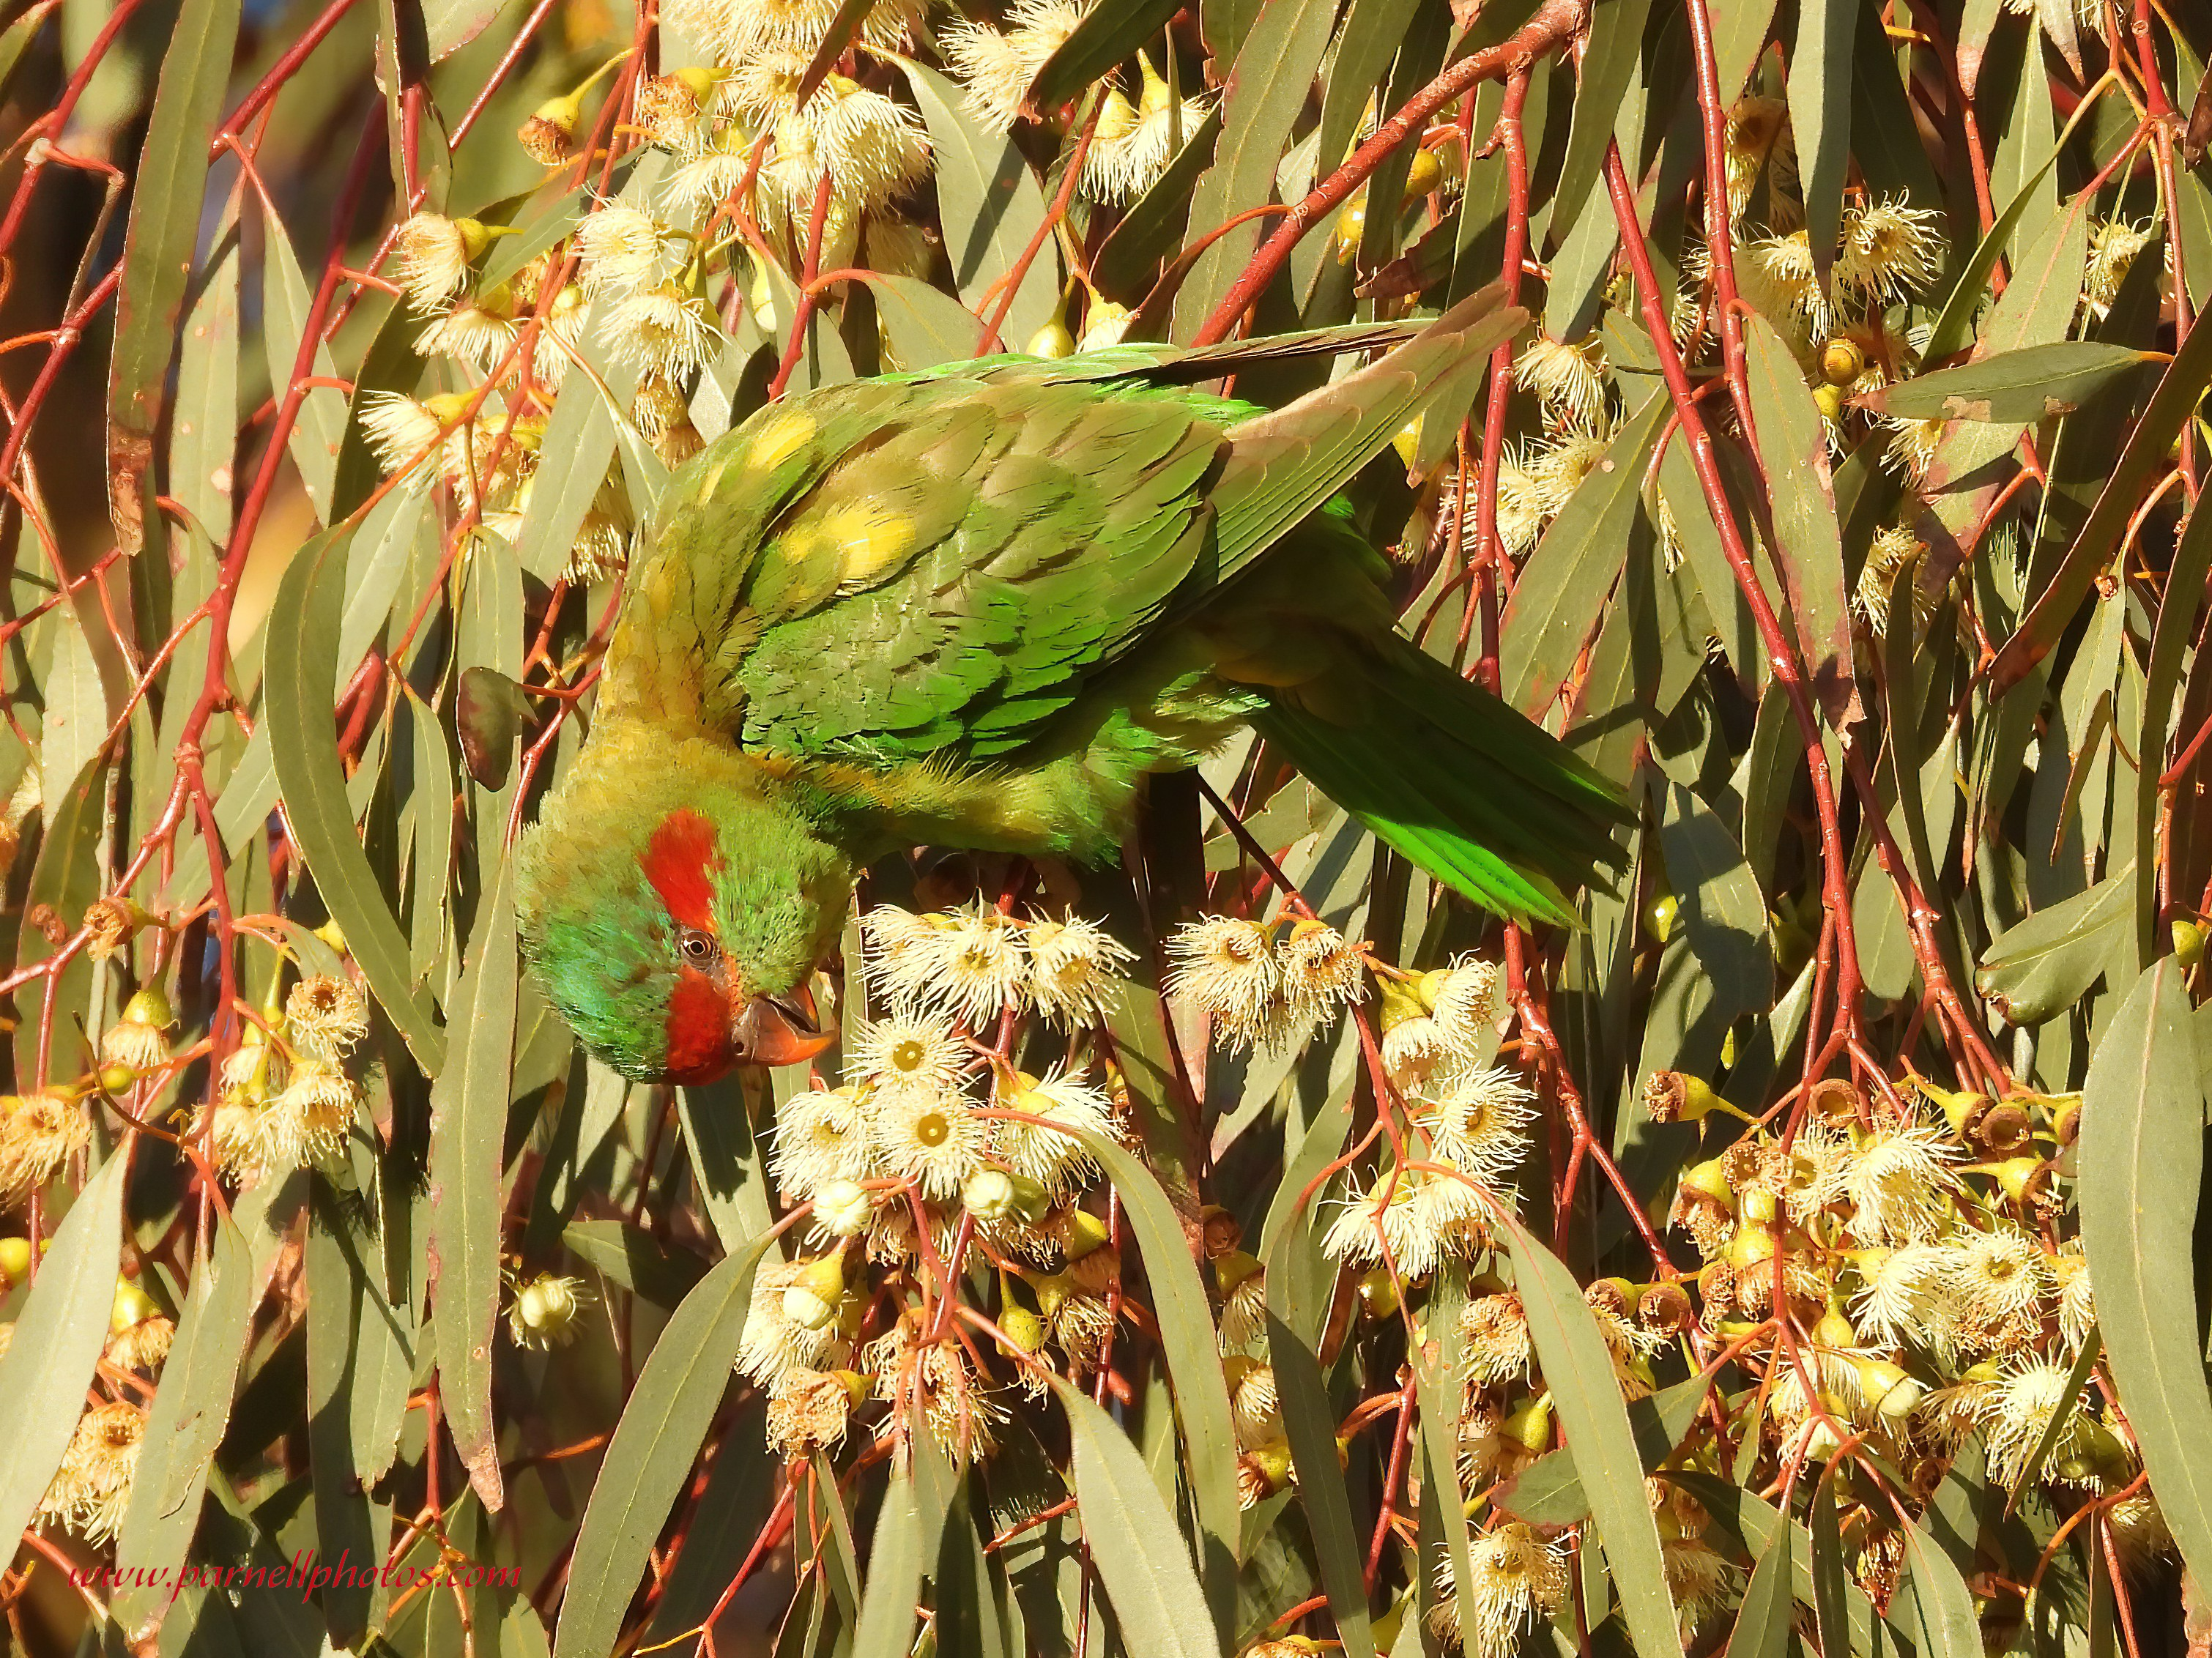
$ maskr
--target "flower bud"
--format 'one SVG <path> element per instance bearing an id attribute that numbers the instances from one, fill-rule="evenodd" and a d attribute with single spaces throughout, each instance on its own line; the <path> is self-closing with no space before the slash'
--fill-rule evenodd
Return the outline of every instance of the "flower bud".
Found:
<path id="1" fill-rule="evenodd" d="M 1108 1243 L 1109 1234 L 1105 1221 L 1086 1211 L 1072 1208 L 1063 1212 L 1059 1229 L 1063 1254 L 1070 1264 L 1080 1260 Z"/>
<path id="2" fill-rule="evenodd" d="M 159 1310 L 157 1303 L 135 1280 L 119 1277 L 116 1284 L 111 1307 L 110 1329 L 112 1333 L 120 1333 L 156 1315 Z"/>
<path id="3" fill-rule="evenodd" d="M 1086 307 L 1084 331 L 1077 346 L 1080 351 L 1091 351 L 1120 343 L 1134 319 L 1134 313 L 1126 307 L 1094 295 Z"/>
<path id="4" fill-rule="evenodd" d="M 1439 158 L 1427 148 L 1417 149 L 1409 166 L 1404 190 L 1405 199 L 1409 203 L 1436 191 L 1443 182 L 1445 170 Z"/>
<path id="5" fill-rule="evenodd" d="M 2014 1204 L 2025 1207 L 2042 1199 L 2048 1193 L 2052 1179 L 2052 1166 L 2040 1158 L 2031 1156 L 2011 1158 L 1984 1168 L 1994 1176 L 2005 1196 Z"/>
<path id="6" fill-rule="evenodd" d="M 1262 1264 L 1257 1258 L 1241 1250 L 1232 1250 L 1213 1259 L 1216 1284 L 1224 1297 L 1261 1271 Z"/>
<path id="7" fill-rule="evenodd" d="M 1732 1212 L 1735 1206 L 1735 1194 L 1728 1180 L 1724 1157 L 1716 1157 L 1692 1165 L 1681 1177 L 1680 1188 Z"/>
<path id="8" fill-rule="evenodd" d="M 1816 1346 L 1838 1350 L 1849 1348 L 1856 1345 L 1856 1331 L 1846 1315 L 1838 1308 L 1832 1304 L 1810 1332 L 1810 1338 Z"/>
<path id="9" fill-rule="evenodd" d="M 1854 1367 L 1859 1390 L 1868 1406 L 1882 1420 L 1899 1424 L 1908 1419 L 1925 1393 L 1924 1386 L 1896 1364 L 1884 1360 L 1869 1359 L 1857 1361 Z"/>
<path id="10" fill-rule="evenodd" d="M 1780 1212 L 1780 1199 L 1775 1193 L 1761 1188 L 1744 1192 L 1740 1198 L 1740 1212 L 1744 1219 L 1763 1226 L 1774 1221 Z"/>
<path id="11" fill-rule="evenodd" d="M 986 1168 L 969 1176 L 963 1184 L 961 1193 L 963 1206 L 981 1221 L 996 1222 L 1012 1218 L 1018 1212 L 1017 1193 L 1012 1178 L 1003 1170 Z"/>
<path id="12" fill-rule="evenodd" d="M 0 1237 L 0 1285 L 9 1287 L 25 1281 L 28 1274 L 31 1260 L 31 1248 L 27 1238 L 18 1236 Z"/>
<path id="13" fill-rule="evenodd" d="M 1655 896 L 1646 906 L 1644 914 L 1646 928 L 1656 941 L 1663 944 L 1670 938 L 1679 914 L 1679 902 L 1673 895 L 1662 893 Z"/>
<path id="14" fill-rule="evenodd" d="M 158 985 L 140 988 L 127 1002 L 120 1016 L 123 1022 L 142 1024 L 159 1029 L 166 1029 L 176 1024 L 176 1019 L 167 997 Z"/>
<path id="15" fill-rule="evenodd" d="M 1337 217 L 1334 230 L 1335 253 L 1340 265 L 1350 266 L 1356 258 L 1364 236 L 1366 211 L 1366 195 L 1364 186 Z"/>
<path id="16" fill-rule="evenodd" d="M 1056 315 L 1032 335 L 1024 347 L 1024 354 L 1033 357 L 1053 359 L 1064 358 L 1073 354 L 1076 349 L 1075 340 L 1063 320 Z"/>
<path id="17" fill-rule="evenodd" d="M 838 1177 L 824 1183 L 815 1195 L 814 1219 L 823 1230 L 837 1237 L 857 1237 L 866 1231 L 872 1218 L 874 1206 L 872 1195 L 855 1181 Z"/>
<path id="18" fill-rule="evenodd" d="M 1549 1448 L 1552 1436 L 1553 1410 L 1548 1393 L 1523 1402 L 1507 1416 L 1499 1430 L 1501 1436 L 1533 1454 L 1540 1454 Z"/>
<path id="19" fill-rule="evenodd" d="M 831 1254 L 810 1261 L 784 1293 L 782 1309 L 785 1316 L 802 1328 L 817 1332 L 829 1328 L 837 1320 L 845 1291 L 845 1277 L 842 1254 Z"/>
<path id="20" fill-rule="evenodd" d="M 1844 336 L 1838 336 L 1827 340 L 1821 353 L 1820 367 L 1823 377 L 1831 386 L 1844 387 L 1858 379 L 1865 368 L 1864 353 L 1856 342 Z"/>
<path id="21" fill-rule="evenodd" d="M 1832 423 L 1840 420 L 1844 407 L 1844 392 L 1842 387 L 1831 384 L 1824 383 L 1814 388 L 1814 400 L 1825 421 Z"/>
<path id="22" fill-rule="evenodd" d="M 1397 1288 L 1387 1269 L 1377 1267 L 1366 1273 L 1359 1281 L 1357 1291 L 1364 1309 L 1370 1318 L 1378 1320 L 1389 1318 L 1397 1311 L 1401 1302 Z"/>
<path id="23" fill-rule="evenodd" d="M 1004 1302 L 997 1321 L 1001 1331 L 1024 1352 L 1034 1353 L 1042 1346 L 1045 1338 L 1043 1324 L 1037 1314 L 1009 1297 Z"/>
<path id="24" fill-rule="evenodd" d="M 1776 1240 L 1765 1224 L 1748 1221 L 1739 1228 L 1730 1239 L 1723 1257 L 1731 1270 L 1741 1276 L 1761 1268 L 1772 1260 L 1777 1252 Z"/>
<path id="25" fill-rule="evenodd" d="M 2193 969 L 2203 957 L 2207 937 L 2207 927 L 2203 922 L 2193 917 L 2177 915 L 2169 922 L 2173 953 L 2179 964 L 2185 971 Z"/>

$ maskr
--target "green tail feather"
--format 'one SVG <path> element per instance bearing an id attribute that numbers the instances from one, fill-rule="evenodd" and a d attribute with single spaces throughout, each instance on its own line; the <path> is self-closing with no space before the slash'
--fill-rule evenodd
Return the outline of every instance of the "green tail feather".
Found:
<path id="1" fill-rule="evenodd" d="M 1626 818 L 1627 810 L 1610 785 L 1538 727 L 1403 640 L 1393 638 L 1363 665 L 1377 696 L 1373 714 L 1353 726 L 1335 725 L 1286 701 L 1273 701 L 1253 722 L 1321 790 L 1420 868 L 1492 912 L 1516 920 L 1577 924 L 1565 892 L 1589 883 L 1597 865 L 1619 860 L 1611 826 Z"/>

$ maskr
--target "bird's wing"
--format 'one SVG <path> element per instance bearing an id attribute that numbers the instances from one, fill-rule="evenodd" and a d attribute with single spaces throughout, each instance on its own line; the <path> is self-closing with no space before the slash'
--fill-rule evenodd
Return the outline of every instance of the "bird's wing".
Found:
<path id="1" fill-rule="evenodd" d="M 836 755 L 886 762 L 947 752 L 981 760 L 1018 748 L 1079 693 L 1085 677 L 1140 640 L 1208 547 L 1206 485 L 1220 464 L 1224 425 L 1247 410 L 1214 399 L 1129 385 L 946 377 L 905 386 L 906 405 L 837 459 L 776 521 L 742 586 L 710 675 L 715 721 L 750 746 L 800 756 Z"/>
<path id="2" fill-rule="evenodd" d="M 1049 366 L 1001 361 L 855 383 L 764 410 L 702 453 L 673 479 L 609 655 L 609 694 L 686 711 L 750 746 L 799 756 L 835 756 L 892 763 L 943 753 L 981 761 L 1017 750 L 1166 616 L 1186 614 L 1337 490 L 1456 374 L 1479 372 L 1482 355 L 1523 319 L 1490 290 L 1455 307 L 1385 358 L 1275 412 L 1208 395 L 1189 385 L 1269 357 L 1373 343 L 1378 331 L 1335 331 L 1183 353 L 1139 347 L 1109 374 L 1080 357 Z"/>

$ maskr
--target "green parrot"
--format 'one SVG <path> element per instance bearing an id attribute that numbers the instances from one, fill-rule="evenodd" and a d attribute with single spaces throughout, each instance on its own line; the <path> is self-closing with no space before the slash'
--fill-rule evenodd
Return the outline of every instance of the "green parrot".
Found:
<path id="1" fill-rule="evenodd" d="M 999 357 L 844 384 L 770 404 L 703 450 L 672 478 L 622 600 L 587 738 L 518 850 L 523 947 L 550 999 L 596 1055 L 632 1079 L 702 1083 L 739 1063 L 793 1063 L 826 1046 L 804 987 L 841 932 L 858 873 L 895 849 L 927 844 L 1098 861 L 1121 847 L 1145 774 L 1191 766 L 1248 722 L 1336 802 L 1428 873 L 1502 916 L 1570 922 L 1564 893 L 1610 853 L 1617 793 L 1540 729 L 1400 635 L 1381 583 L 1389 566 L 1355 530 L 1337 491 L 1444 388 L 1484 373 L 1490 351 L 1527 319 L 1487 289 L 1429 324 L 1358 326 L 1190 351 L 1139 345 L 1054 361 Z M 1273 411 L 1196 389 L 1255 362 L 1392 343 L 1395 351 Z"/>

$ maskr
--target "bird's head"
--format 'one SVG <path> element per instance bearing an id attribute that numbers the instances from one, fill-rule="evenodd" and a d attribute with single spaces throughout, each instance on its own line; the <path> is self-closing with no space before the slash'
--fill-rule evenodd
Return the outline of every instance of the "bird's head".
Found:
<path id="1" fill-rule="evenodd" d="M 806 984 L 843 922 L 854 872 L 845 855 L 814 835 L 805 819 L 742 774 L 732 776 L 727 754 L 686 755 L 695 744 L 658 744 L 658 752 L 599 753 L 599 732 L 519 848 L 520 916 L 524 951 L 550 999 L 595 1056 L 632 1080 L 704 1084 L 738 1064 L 781 1065 L 805 1060 L 828 1047 Z"/>

